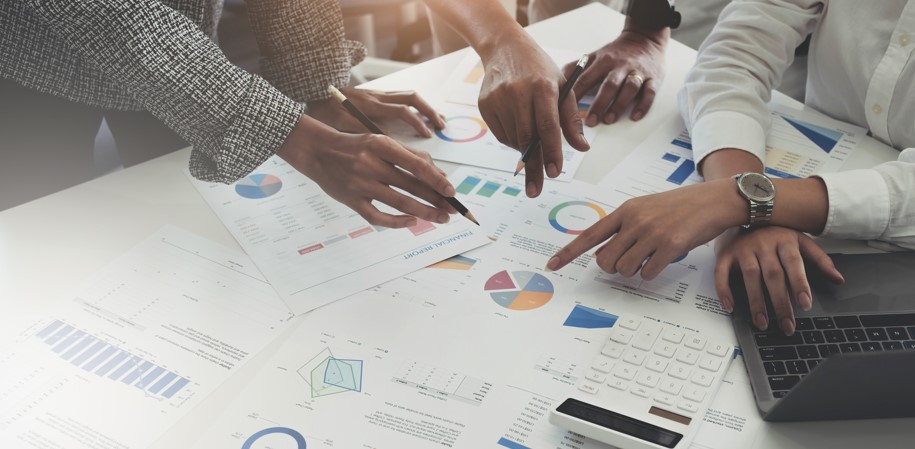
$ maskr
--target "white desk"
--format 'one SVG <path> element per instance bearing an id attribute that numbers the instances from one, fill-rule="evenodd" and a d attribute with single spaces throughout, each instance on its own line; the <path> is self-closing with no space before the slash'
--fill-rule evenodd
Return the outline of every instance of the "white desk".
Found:
<path id="1" fill-rule="evenodd" d="M 238 248 L 237 244 L 184 176 L 190 150 L 183 150 L 0 213 L 0 340 L 17 323 L 46 306 L 77 284 L 165 224 L 173 224 L 233 248 Z M 652 131 L 661 120 L 676 112 L 676 94 L 695 58 L 695 51 L 673 41 L 668 49 L 666 78 L 652 110 L 640 123 L 626 121 L 601 128 L 589 154 L 576 178 L 596 183 Z M 911 436 L 915 434 L 915 419 L 827 423 L 773 424 L 755 446 L 761 448 L 861 447 L 888 448 L 911 447 Z M 622 27 L 624 17 L 601 5 L 592 5 L 528 28 L 531 34 L 544 46 L 591 51 L 613 39 Z M 187 448 L 216 414 L 228 404 L 234 391 L 246 388 L 247 382 L 277 348 L 275 343 L 257 357 L 159 441 L 153 448 Z M 458 52 L 372 82 L 368 86 L 379 89 L 414 89 L 431 98 L 437 97 L 440 83 L 463 55 Z M 847 162 L 847 167 L 867 167 L 896 157 L 896 152 L 866 138 L 859 151 Z"/>

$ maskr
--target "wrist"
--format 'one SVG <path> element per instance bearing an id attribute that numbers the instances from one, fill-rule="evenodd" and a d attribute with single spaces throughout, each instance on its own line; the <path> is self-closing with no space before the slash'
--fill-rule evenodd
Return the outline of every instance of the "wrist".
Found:
<path id="1" fill-rule="evenodd" d="M 634 37 L 646 39 L 650 41 L 661 48 L 665 48 L 670 38 L 671 30 L 667 27 L 659 28 L 661 29 L 648 27 L 635 23 L 631 18 L 627 17 L 626 22 L 620 36 L 628 34 Z"/>
<path id="2" fill-rule="evenodd" d="M 749 203 L 747 199 L 740 194 L 735 180 L 731 178 L 725 178 L 707 182 L 709 184 L 715 185 L 716 191 L 718 192 L 716 204 L 720 205 L 722 228 L 728 229 L 743 226 L 749 222 Z"/>
<path id="3" fill-rule="evenodd" d="M 503 51 L 515 49 L 519 46 L 538 46 L 533 40 L 516 22 L 512 21 L 511 25 L 502 28 L 498 31 L 486 34 L 486 37 L 477 42 L 473 46 L 483 62 L 485 66 L 488 61 Z"/>
<path id="4" fill-rule="evenodd" d="M 335 131 L 317 120 L 306 114 L 300 117 L 296 124 L 287 136 L 284 142 L 276 154 L 290 165 L 298 167 L 311 157 L 314 149 L 322 146 L 321 142 L 326 142 L 330 132 L 334 133 Z"/>

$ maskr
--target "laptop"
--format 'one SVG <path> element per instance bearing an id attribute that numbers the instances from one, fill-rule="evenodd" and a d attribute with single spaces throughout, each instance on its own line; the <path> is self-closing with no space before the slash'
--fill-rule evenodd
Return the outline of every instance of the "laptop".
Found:
<path id="1" fill-rule="evenodd" d="M 732 320 L 759 410 L 765 421 L 799 421 L 915 417 L 915 297 L 915 253 L 904 253 L 832 255 L 833 261 L 846 280 L 844 285 L 834 285 L 813 269 L 807 271 L 813 298 L 813 308 L 806 312 L 795 309 L 796 333 L 787 337 L 772 318 L 768 331 L 756 330 L 750 318 L 743 279 L 739 272 L 732 273 L 730 281 L 736 299 Z M 767 294 L 769 317 L 775 316 Z"/>

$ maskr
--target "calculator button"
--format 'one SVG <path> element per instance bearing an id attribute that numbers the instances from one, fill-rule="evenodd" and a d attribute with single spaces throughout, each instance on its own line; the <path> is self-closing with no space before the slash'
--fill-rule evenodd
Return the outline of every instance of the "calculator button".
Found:
<path id="1" fill-rule="evenodd" d="M 666 405 L 673 406 L 675 401 L 675 396 L 668 394 L 660 393 L 655 395 L 654 400 L 659 403 Z"/>
<path id="2" fill-rule="evenodd" d="M 612 359 L 602 356 L 598 356 L 592 365 L 592 369 L 596 370 L 603 373 L 610 373 L 614 363 Z"/>
<path id="3" fill-rule="evenodd" d="M 660 386 L 660 390 L 663 392 L 668 393 L 672 395 L 678 395 L 682 388 L 682 383 L 675 380 L 667 379 L 665 381 L 661 382 Z"/>
<path id="4" fill-rule="evenodd" d="M 647 369 L 660 373 L 663 373 L 667 368 L 669 364 L 668 360 L 657 356 L 651 355 L 645 365 Z"/>
<path id="5" fill-rule="evenodd" d="M 694 402 L 687 400 L 682 400 L 678 403 L 677 407 L 682 410 L 692 414 L 698 412 L 698 405 Z"/>
<path id="6" fill-rule="evenodd" d="M 672 377 L 683 380 L 687 379 L 690 375 L 692 370 L 689 366 L 679 363 L 674 363 L 669 372 Z"/>
<path id="7" fill-rule="evenodd" d="M 641 323 L 641 320 L 634 318 L 627 318 L 623 317 L 619 322 L 620 326 L 627 329 L 633 330 L 638 330 Z"/>
<path id="8" fill-rule="evenodd" d="M 626 380 L 632 380 L 635 376 L 637 370 L 636 368 L 626 364 L 620 364 L 615 368 L 613 375 L 618 378 Z"/>
<path id="9" fill-rule="evenodd" d="M 699 367 L 712 372 L 717 372 L 721 365 L 721 360 L 717 358 L 711 357 L 707 355 L 703 355 L 700 360 Z"/>
<path id="10" fill-rule="evenodd" d="M 710 386 L 715 375 L 699 370 L 692 376 L 691 381 L 692 383 L 706 387 Z"/>
<path id="11" fill-rule="evenodd" d="M 632 348 L 628 348 L 625 352 L 622 358 L 625 362 L 629 363 L 636 366 L 640 366 L 644 361 L 646 357 L 646 353 Z"/>
<path id="12" fill-rule="evenodd" d="M 597 394 L 600 388 L 596 385 L 591 383 L 583 383 L 578 386 L 578 390 L 591 394 Z"/>
<path id="13" fill-rule="evenodd" d="M 677 355 L 676 359 L 681 362 L 690 365 L 694 365 L 697 361 L 698 357 L 698 353 L 694 351 L 684 349 L 680 351 Z"/>
<path id="14" fill-rule="evenodd" d="M 675 329 L 668 329 L 663 332 L 662 339 L 676 344 L 680 344 L 683 340 L 684 334 L 683 332 Z"/>
<path id="15" fill-rule="evenodd" d="M 625 350 L 625 346 L 615 342 L 610 341 L 605 344 L 601 351 L 603 355 L 616 359 L 620 357 Z"/>
<path id="16" fill-rule="evenodd" d="M 629 343 L 632 337 L 632 333 L 631 332 L 616 328 L 614 328 L 609 337 L 610 340 L 620 343 L 625 345 Z"/>
<path id="17" fill-rule="evenodd" d="M 667 358 L 673 357 L 677 350 L 677 346 L 673 344 L 665 343 L 657 345 L 654 352 L 660 356 Z"/>
<path id="18" fill-rule="evenodd" d="M 652 347 L 657 338 L 657 332 L 647 332 L 638 335 L 631 345 L 634 347 L 645 351 L 649 351 Z"/>
<path id="19" fill-rule="evenodd" d="M 638 386 L 631 388 L 630 392 L 635 395 L 646 398 L 650 397 L 651 393 L 649 389 L 644 387 Z"/>
<path id="20" fill-rule="evenodd" d="M 731 348 L 729 345 L 721 343 L 712 342 L 708 346 L 707 352 L 716 356 L 721 357 L 725 356 Z"/>
<path id="21" fill-rule="evenodd" d="M 654 388 L 658 384 L 660 375 L 646 371 L 642 371 L 638 376 L 636 382 L 641 385 L 651 388 Z"/>
<path id="22" fill-rule="evenodd" d="M 595 371 L 590 371 L 585 377 L 589 380 L 601 384 L 605 382 L 607 378 L 606 374 Z"/>
<path id="23" fill-rule="evenodd" d="M 704 349 L 706 342 L 706 338 L 699 336 L 693 335 L 686 338 L 685 346 L 698 351 Z"/>
<path id="24" fill-rule="evenodd" d="M 689 386 L 686 390 L 684 394 L 684 398 L 697 402 L 701 402 L 705 398 L 706 390 L 707 389 L 699 387 L 693 386 Z"/>
<path id="25" fill-rule="evenodd" d="M 628 388 L 629 382 L 625 380 L 621 379 L 611 379 L 606 383 L 611 387 L 620 390 L 624 391 Z"/>

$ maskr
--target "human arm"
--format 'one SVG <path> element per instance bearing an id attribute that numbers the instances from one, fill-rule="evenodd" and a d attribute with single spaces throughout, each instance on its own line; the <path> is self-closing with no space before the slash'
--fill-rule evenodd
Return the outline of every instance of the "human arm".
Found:
<path id="1" fill-rule="evenodd" d="M 542 188 L 544 168 L 549 177 L 557 177 L 563 168 L 562 143 L 563 135 L 572 147 L 583 152 L 590 147 L 584 137 L 574 95 L 570 95 L 562 105 L 557 106 L 560 89 L 566 80 L 555 64 L 498 2 L 491 0 L 452 1 L 448 0 L 425 0 L 428 6 L 443 17 L 476 51 L 483 61 L 485 72 L 479 103 L 482 116 L 499 141 L 515 149 L 523 150 L 536 134 L 541 138 L 541 150 L 528 160 L 525 170 L 527 196 L 538 196 Z"/>
<path id="2" fill-rule="evenodd" d="M 650 108 L 663 80 L 664 72 L 664 53 L 670 37 L 670 28 L 653 29 L 638 25 L 628 16 L 624 28 L 620 35 L 613 41 L 590 54 L 588 65 L 576 83 L 574 90 L 576 97 L 580 99 L 594 87 L 600 86 L 587 114 L 586 124 L 593 127 L 600 123 L 610 124 L 616 122 L 630 105 L 634 105 L 630 116 L 632 120 L 640 120 Z M 568 77 L 574 69 L 574 61 L 563 67 L 563 75 Z"/>

